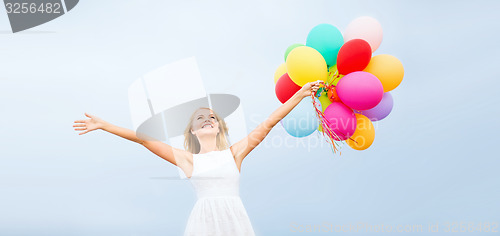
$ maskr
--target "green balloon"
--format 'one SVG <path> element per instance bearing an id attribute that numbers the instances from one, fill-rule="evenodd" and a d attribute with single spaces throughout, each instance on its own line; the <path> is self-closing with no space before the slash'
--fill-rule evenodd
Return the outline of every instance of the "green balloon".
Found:
<path id="1" fill-rule="evenodd" d="M 306 45 L 315 49 L 321 53 L 325 60 L 328 66 L 332 66 L 336 64 L 337 56 L 340 49 L 344 42 L 343 36 L 339 30 L 335 26 L 328 24 L 319 24 L 312 29 L 307 36 Z"/>
<path id="2" fill-rule="evenodd" d="M 305 46 L 305 45 L 298 43 L 294 43 L 296 44 L 293 44 L 287 48 L 284 56 L 285 62 L 286 62 L 287 57 L 290 52 L 295 48 L 301 46 Z"/>

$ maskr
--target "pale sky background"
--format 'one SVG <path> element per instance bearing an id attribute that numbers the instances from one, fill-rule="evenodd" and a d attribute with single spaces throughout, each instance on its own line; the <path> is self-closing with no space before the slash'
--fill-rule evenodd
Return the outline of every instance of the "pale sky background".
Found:
<path id="1" fill-rule="evenodd" d="M 499 71 L 500 3 L 496 1 L 135 1 L 88 1 L 82 1 L 69 13 L 48 23 L 24 32 L 12 34 L 5 11 L 0 9 L 0 131 L 0 235 L 181 235 L 196 198 L 189 181 L 161 178 L 177 175 L 176 168 L 137 144 L 102 131 L 96 131 L 80 136 L 72 129 L 73 121 L 85 118 L 84 111 L 120 126 L 132 129 L 127 95 L 128 86 L 142 75 L 158 67 L 186 57 L 196 56 L 208 92 L 231 93 L 241 98 L 248 129 L 252 129 L 281 105 L 274 94 L 273 75 L 288 45 L 305 42 L 309 30 L 319 23 L 329 23 L 344 31 L 349 22 L 360 16 L 372 16 L 380 22 L 384 31 L 383 43 L 374 54 L 391 54 L 400 59 L 406 69 L 402 85 L 391 92 L 394 98 L 394 108 L 389 116 L 376 124 L 376 140 L 366 151 L 356 151 L 344 144 L 341 156 L 333 154 L 326 144 L 317 144 L 318 138 L 295 139 L 287 135 L 281 126 L 276 126 L 263 143 L 243 161 L 240 190 L 242 199 L 257 235 L 314 235 L 327 233 L 294 233 L 292 226 L 329 223 L 336 225 L 365 223 L 369 225 L 422 225 L 424 231 L 413 235 L 437 235 L 428 231 L 428 225 L 438 223 L 443 233 L 446 223 L 497 223 L 496 230 L 500 232 L 500 163 L 497 152 L 499 125 Z M 174 86 L 183 86 L 187 92 L 190 85 L 179 82 Z M 355 235 L 379 235 L 364 231 Z"/>

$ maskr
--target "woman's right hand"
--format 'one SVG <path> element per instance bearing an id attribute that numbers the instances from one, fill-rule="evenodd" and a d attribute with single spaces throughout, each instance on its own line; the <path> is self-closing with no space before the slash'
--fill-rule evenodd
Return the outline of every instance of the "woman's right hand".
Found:
<path id="1" fill-rule="evenodd" d="M 76 123 L 72 126 L 75 127 L 75 131 L 82 130 L 84 131 L 78 134 L 81 135 L 94 130 L 103 128 L 105 124 L 105 121 L 100 118 L 96 116 L 85 113 L 85 116 L 89 117 L 91 119 L 83 120 L 77 120 L 73 122 Z"/>
<path id="2" fill-rule="evenodd" d="M 300 94 L 301 98 L 308 97 L 306 96 L 311 96 L 311 94 L 315 94 L 319 88 L 323 81 L 320 80 L 316 81 L 307 83 L 304 85 L 302 87 L 297 93 Z"/>

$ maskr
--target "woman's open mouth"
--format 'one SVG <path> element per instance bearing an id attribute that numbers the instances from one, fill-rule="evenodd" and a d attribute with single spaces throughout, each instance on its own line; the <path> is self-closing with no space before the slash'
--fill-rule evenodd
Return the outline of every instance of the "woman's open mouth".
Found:
<path id="1" fill-rule="evenodd" d="M 201 127 L 203 128 L 207 128 L 208 127 L 213 128 L 213 125 L 209 124 L 206 124 Z"/>

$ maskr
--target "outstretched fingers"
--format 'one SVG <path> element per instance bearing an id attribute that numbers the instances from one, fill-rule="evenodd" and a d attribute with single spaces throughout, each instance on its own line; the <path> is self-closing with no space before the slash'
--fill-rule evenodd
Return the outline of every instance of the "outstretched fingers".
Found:
<path id="1" fill-rule="evenodd" d="M 86 125 L 85 120 L 78 120 L 74 122 L 75 124 L 73 126 L 75 131 L 80 131 L 87 130 L 78 134 L 80 135 L 83 134 L 87 132 L 88 132 Z"/>
<path id="2" fill-rule="evenodd" d="M 75 120 L 74 122 L 75 124 L 73 126 L 75 131 L 84 131 L 80 133 L 78 134 L 80 135 L 84 134 L 86 133 L 90 131 L 90 130 L 87 129 L 87 123 L 88 123 L 90 119 L 86 119 L 88 120 Z M 86 116 L 92 119 L 93 117 L 93 116 L 87 113 L 85 113 L 85 117 Z"/>
<path id="3" fill-rule="evenodd" d="M 86 133 L 90 131 L 87 130 L 78 134 L 81 135 Z"/>

